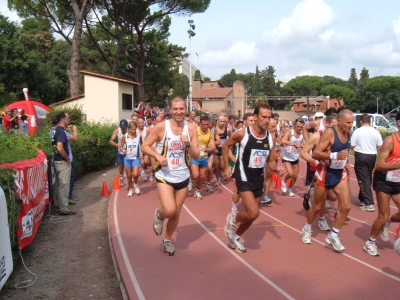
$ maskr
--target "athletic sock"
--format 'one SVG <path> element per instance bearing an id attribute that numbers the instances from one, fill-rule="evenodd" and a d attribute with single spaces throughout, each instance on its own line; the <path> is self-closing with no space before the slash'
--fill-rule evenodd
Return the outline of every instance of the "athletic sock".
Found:
<path id="1" fill-rule="evenodd" d="M 325 218 L 325 216 L 321 217 L 319 217 L 319 220 L 324 220 Z"/>
<path id="2" fill-rule="evenodd" d="M 369 237 L 369 241 L 375 243 L 376 239 L 375 237 L 375 239 L 371 237 Z"/>
<path id="3" fill-rule="evenodd" d="M 235 211 L 237 210 L 237 203 L 236 205 L 233 201 L 232 204 L 232 209 L 230 210 Z"/>
<path id="4" fill-rule="evenodd" d="M 304 227 L 305 230 L 311 230 L 312 229 L 311 224 L 306 223 Z"/>
<path id="5" fill-rule="evenodd" d="M 386 227 L 390 227 L 391 222 L 390 219 L 389 219 L 384 226 Z"/>
<path id="6" fill-rule="evenodd" d="M 330 233 L 330 236 L 333 237 L 337 237 L 339 234 L 340 230 L 334 227 L 333 227 Z"/>
<path id="7" fill-rule="evenodd" d="M 168 242 L 169 242 L 171 241 L 167 239 L 163 239 L 163 243 Z"/>
<path id="8" fill-rule="evenodd" d="M 162 221 L 165 220 L 161 218 L 159 214 L 159 211 L 156 216 L 158 220 Z"/>

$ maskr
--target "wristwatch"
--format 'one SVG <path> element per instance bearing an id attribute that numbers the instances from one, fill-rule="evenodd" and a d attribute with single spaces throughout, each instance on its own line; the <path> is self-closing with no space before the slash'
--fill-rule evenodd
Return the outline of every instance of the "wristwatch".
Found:
<path id="1" fill-rule="evenodd" d="M 192 143 L 190 142 L 189 141 L 187 145 L 186 143 L 186 147 L 190 147 Z"/>

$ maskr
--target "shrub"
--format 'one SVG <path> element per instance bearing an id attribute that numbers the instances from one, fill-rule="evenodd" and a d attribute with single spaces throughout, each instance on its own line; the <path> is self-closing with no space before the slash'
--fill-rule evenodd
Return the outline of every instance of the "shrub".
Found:
<path id="1" fill-rule="evenodd" d="M 52 116 L 62 111 L 68 113 L 70 119 L 69 123 L 71 124 L 69 125 L 74 125 L 78 126 L 82 124 L 83 124 L 84 117 L 84 113 L 82 110 L 82 105 L 75 104 L 74 106 L 63 107 L 59 106 L 50 106 L 50 112 L 47 114 L 46 119 L 46 123 L 48 127 L 52 127 L 52 122 L 51 120 Z"/>

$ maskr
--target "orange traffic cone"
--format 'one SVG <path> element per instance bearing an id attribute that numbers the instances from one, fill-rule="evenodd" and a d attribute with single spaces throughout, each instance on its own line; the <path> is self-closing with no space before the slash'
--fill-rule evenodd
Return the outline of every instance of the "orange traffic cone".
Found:
<path id="1" fill-rule="evenodd" d="M 275 189 L 281 189 L 282 186 L 281 179 L 280 177 L 276 175 Z"/>
<path id="2" fill-rule="evenodd" d="M 276 179 L 277 176 L 275 172 L 272 172 L 271 175 L 271 183 L 275 183 L 276 185 L 277 177 Z"/>
<path id="3" fill-rule="evenodd" d="M 400 237 L 400 224 L 399 226 L 396 233 L 395 232 L 395 236 Z"/>
<path id="4" fill-rule="evenodd" d="M 291 179 L 288 179 L 286 183 L 286 187 L 289 188 L 291 183 Z"/>
<path id="5" fill-rule="evenodd" d="M 103 183 L 101 197 L 108 197 L 112 195 L 109 192 L 107 185 L 105 181 L 103 181 Z"/>
<path id="6" fill-rule="evenodd" d="M 112 189 L 114 191 L 121 190 L 121 185 L 120 187 L 119 178 L 117 174 L 114 179 L 114 183 Z"/>

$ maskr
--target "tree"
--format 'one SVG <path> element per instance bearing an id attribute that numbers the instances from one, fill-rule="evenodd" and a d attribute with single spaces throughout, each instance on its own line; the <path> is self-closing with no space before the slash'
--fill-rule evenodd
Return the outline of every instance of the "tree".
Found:
<path id="1" fill-rule="evenodd" d="M 252 86 L 252 95 L 255 96 L 260 96 L 261 92 L 262 94 L 261 87 L 261 82 L 260 73 L 257 64 L 256 69 L 256 70 Z"/>
<path id="2" fill-rule="evenodd" d="M 224 74 L 219 80 L 224 86 L 228 87 L 232 87 L 234 82 L 234 81 L 238 80 L 237 75 L 235 69 L 231 69 L 230 73 Z"/>
<path id="3" fill-rule="evenodd" d="M 170 96 L 171 99 L 176 96 L 180 96 L 184 99 L 188 96 L 189 92 L 189 79 L 186 75 L 177 73 L 176 71 L 176 73 L 173 80 L 173 91 L 171 95 Z"/>
<path id="4" fill-rule="evenodd" d="M 333 85 L 329 85 L 322 87 L 321 92 L 324 95 L 330 96 L 330 98 L 337 99 L 338 103 L 338 107 L 339 106 L 341 105 L 339 100 L 344 100 L 344 101 L 346 105 L 350 105 L 351 102 L 354 101 L 356 94 L 354 91 L 348 88 L 332 84 Z"/>
<path id="5" fill-rule="evenodd" d="M 344 80 L 340 78 L 332 76 L 326 75 L 322 77 L 325 81 L 324 86 L 333 84 L 335 85 L 342 86 L 346 86 L 347 82 Z"/>
<path id="6" fill-rule="evenodd" d="M 371 92 L 375 93 L 381 97 L 381 113 L 384 114 L 385 110 L 385 101 L 388 96 L 391 92 L 398 91 L 400 90 L 400 77 L 396 76 L 379 76 L 371 78 L 367 81 L 367 82 L 365 86 L 365 90 Z"/>
<path id="7" fill-rule="evenodd" d="M 276 71 L 273 66 L 268 66 L 265 70 L 261 71 L 260 78 L 261 76 L 261 89 L 264 94 L 270 96 L 275 96 L 277 93 L 276 89 L 275 76 L 276 78 L 275 73 Z"/>
<path id="8" fill-rule="evenodd" d="M 348 82 L 351 84 L 355 87 L 357 86 L 358 82 L 356 71 L 356 69 L 354 68 L 352 68 L 350 74 L 350 78 L 349 76 Z"/>
<path id="9" fill-rule="evenodd" d="M 197 80 L 201 80 L 202 79 L 200 70 L 196 70 L 194 75 L 194 79 Z"/>
<path id="10" fill-rule="evenodd" d="M 206 76 L 205 76 L 203 80 L 206 81 L 211 81 L 211 78 Z"/>
<path id="11" fill-rule="evenodd" d="M 369 77 L 369 70 L 364 67 L 360 73 L 360 77 L 358 83 L 363 85 L 368 81 Z"/>

